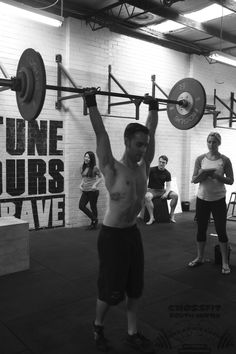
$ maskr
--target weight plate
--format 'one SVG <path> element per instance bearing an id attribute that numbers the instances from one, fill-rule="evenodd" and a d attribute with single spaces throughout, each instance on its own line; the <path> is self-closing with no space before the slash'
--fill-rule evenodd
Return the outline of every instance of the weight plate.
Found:
<path id="1" fill-rule="evenodd" d="M 181 130 L 187 130 L 193 128 L 201 119 L 204 113 L 206 105 L 206 94 L 204 88 L 200 82 L 192 78 L 186 78 L 177 82 L 171 90 L 168 99 L 177 101 L 182 100 L 187 101 L 188 104 L 181 107 L 181 105 L 170 103 L 167 104 L 167 111 L 168 117 L 172 125 Z"/>
<path id="2" fill-rule="evenodd" d="M 21 115 L 25 120 L 30 121 L 35 120 L 41 112 L 44 102 L 46 91 L 46 74 L 44 65 L 43 60 L 40 54 L 33 49 L 29 48 L 24 51 L 21 56 L 18 65 L 16 78 L 20 80 L 21 83 L 19 91 L 16 91 L 16 98 L 19 111 Z"/>

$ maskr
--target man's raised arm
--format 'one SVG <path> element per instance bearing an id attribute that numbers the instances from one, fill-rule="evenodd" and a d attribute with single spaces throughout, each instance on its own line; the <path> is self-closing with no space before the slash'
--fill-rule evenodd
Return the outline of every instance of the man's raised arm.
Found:
<path id="1" fill-rule="evenodd" d="M 110 166 L 114 164 L 114 160 L 111 149 L 110 141 L 101 116 L 97 107 L 95 92 L 96 91 L 92 89 L 84 92 L 84 96 L 87 106 L 89 110 L 90 120 L 94 131 L 96 136 L 97 148 L 96 152 L 99 160 L 100 169 L 104 173 L 105 166 L 110 165 Z"/>
<path id="2" fill-rule="evenodd" d="M 149 105 L 149 109 L 148 116 L 146 121 L 146 125 L 149 130 L 150 138 L 149 144 L 144 158 L 146 162 L 147 166 L 148 169 L 154 157 L 155 151 L 155 135 L 156 129 L 158 122 L 158 115 L 159 105 L 157 100 L 152 97 L 148 96 L 146 96 L 143 101 L 144 103 Z"/>

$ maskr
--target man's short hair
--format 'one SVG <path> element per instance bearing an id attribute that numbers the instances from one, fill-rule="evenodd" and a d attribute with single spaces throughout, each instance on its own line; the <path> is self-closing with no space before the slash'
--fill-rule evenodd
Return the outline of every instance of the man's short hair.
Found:
<path id="1" fill-rule="evenodd" d="M 141 132 L 147 135 L 149 135 L 149 129 L 145 126 L 141 124 L 137 123 L 129 123 L 126 127 L 124 133 L 124 137 L 130 139 L 132 139 L 135 134 Z"/>
<path id="2" fill-rule="evenodd" d="M 166 161 L 167 164 L 168 162 L 168 157 L 165 155 L 161 155 L 159 158 L 159 160 L 162 159 Z"/>

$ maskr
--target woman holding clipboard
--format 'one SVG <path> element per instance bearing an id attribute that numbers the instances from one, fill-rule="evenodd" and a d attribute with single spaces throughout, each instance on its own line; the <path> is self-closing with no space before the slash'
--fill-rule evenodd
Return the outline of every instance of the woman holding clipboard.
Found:
<path id="1" fill-rule="evenodd" d="M 230 159 L 226 156 L 220 153 L 218 149 L 221 144 L 221 137 L 219 133 L 215 132 L 212 132 L 208 135 L 207 140 L 208 152 L 197 157 L 195 163 L 192 181 L 195 184 L 199 183 L 197 195 L 196 206 L 197 232 L 197 257 L 189 263 L 189 267 L 195 267 L 204 264 L 204 253 L 205 249 L 208 223 L 211 212 L 213 217 L 218 238 L 222 257 L 222 274 L 230 274 L 230 269 L 228 259 L 228 238 L 226 230 L 227 211 L 226 198 L 226 191 L 225 184 L 233 185 L 234 181 L 234 178 L 232 166 Z"/>

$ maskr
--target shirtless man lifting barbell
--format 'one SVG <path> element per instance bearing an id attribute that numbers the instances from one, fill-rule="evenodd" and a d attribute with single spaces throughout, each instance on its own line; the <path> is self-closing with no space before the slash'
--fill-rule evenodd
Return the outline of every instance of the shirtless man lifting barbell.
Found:
<path id="1" fill-rule="evenodd" d="M 138 301 L 142 294 L 143 290 L 144 256 L 141 235 L 136 223 L 137 216 L 142 207 L 146 191 L 150 165 L 154 157 L 155 143 L 155 133 L 158 121 L 158 101 L 147 95 L 143 97 L 143 102 L 149 105 L 149 112 L 145 126 L 138 123 L 129 123 L 125 129 L 124 134 L 125 151 L 120 161 L 116 160 L 112 153 L 110 142 L 96 103 L 96 90 L 88 90 L 84 95 L 87 106 L 89 110 L 90 118 L 96 136 L 97 146 L 97 154 L 101 171 L 103 173 L 109 197 L 108 205 L 98 239 L 99 270 L 98 283 L 98 295 L 96 307 L 96 315 L 93 325 L 94 337 L 98 350 L 105 351 L 109 349 L 108 342 L 104 335 L 103 327 L 105 316 L 110 306 L 118 304 L 126 298 L 128 329 L 125 343 L 135 349 L 144 353 L 154 353 L 154 345 L 137 330 L 137 309 Z"/>

